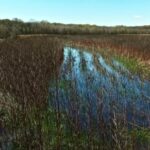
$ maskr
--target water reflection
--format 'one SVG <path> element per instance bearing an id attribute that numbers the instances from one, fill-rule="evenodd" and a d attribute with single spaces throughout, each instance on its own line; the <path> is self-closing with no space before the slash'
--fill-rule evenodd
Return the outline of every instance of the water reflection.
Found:
<path id="1" fill-rule="evenodd" d="M 96 57 L 98 64 L 95 64 L 94 57 L 91 53 L 68 47 L 64 47 L 64 61 L 61 68 L 60 73 L 60 77 L 57 82 L 53 81 L 54 82 L 53 86 L 50 86 L 51 100 L 51 104 L 56 106 L 58 103 L 61 110 L 67 112 L 72 118 L 78 116 L 78 121 L 86 126 L 88 123 L 88 115 L 90 112 L 91 118 L 96 120 L 100 107 L 101 109 L 101 113 L 106 121 L 110 120 L 112 107 L 115 105 L 116 109 L 115 111 L 121 114 L 125 114 L 125 116 L 129 122 L 136 122 L 136 124 L 143 126 L 149 126 L 150 124 L 149 120 L 150 108 L 150 82 L 145 80 L 146 81 L 141 81 L 139 77 L 135 76 L 131 76 L 130 72 L 121 64 L 115 60 L 113 60 L 111 65 L 107 64 L 105 60 L 99 53 Z"/>

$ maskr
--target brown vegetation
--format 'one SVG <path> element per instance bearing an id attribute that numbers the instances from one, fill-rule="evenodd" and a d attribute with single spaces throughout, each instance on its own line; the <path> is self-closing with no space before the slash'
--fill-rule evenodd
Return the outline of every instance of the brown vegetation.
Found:
<path id="1" fill-rule="evenodd" d="M 98 48 L 110 49 L 116 52 L 126 56 L 132 57 L 146 61 L 150 59 L 150 36 L 146 35 L 104 35 L 93 38 L 85 38 L 75 39 L 74 42 L 78 43 L 78 44 L 93 48 L 94 47 L 95 49 Z"/>
<path id="2" fill-rule="evenodd" d="M 89 49 L 93 51 L 94 52 L 106 53 L 108 58 L 108 54 L 109 54 L 111 58 L 112 56 L 116 57 L 122 63 L 133 73 L 135 73 L 141 76 L 142 77 L 149 79 L 150 75 L 150 36 L 148 35 L 101 35 L 99 36 L 87 37 L 83 36 L 75 38 L 72 38 L 71 46 L 72 45 L 73 45 Z"/>
<path id="3" fill-rule="evenodd" d="M 53 76 L 57 76 L 57 70 L 58 70 L 63 58 L 63 48 L 61 42 L 56 39 L 44 38 L 32 38 L 11 40 L 7 40 L 1 43 L 0 44 L 0 94 L 1 92 L 0 99 L 1 97 L 0 106 L 1 117 L 0 122 L 0 128 L 4 134 L 4 135 L 0 142 L 2 145 L 2 142 L 18 142 L 15 144 L 21 144 L 22 147 L 26 145 L 29 146 L 39 144 L 41 146 L 43 145 L 42 134 L 42 126 L 41 121 L 44 116 L 42 112 L 45 111 L 48 106 L 48 89 L 50 80 Z M 34 141 L 38 142 L 37 144 L 33 143 Z"/>
<path id="4" fill-rule="evenodd" d="M 114 103 L 110 104 L 111 109 L 109 123 L 104 121 L 103 112 L 104 104 L 102 96 L 104 91 L 100 88 L 97 109 L 97 117 L 92 116 L 91 109 L 91 102 L 83 103 L 83 99 L 79 96 L 75 87 L 76 83 L 72 81 L 60 82 L 57 78 L 59 68 L 63 58 L 63 46 L 61 40 L 44 37 L 23 37 L 20 39 L 5 40 L 0 43 L 0 148 L 5 149 L 9 149 L 8 148 L 24 150 L 29 149 L 47 149 L 45 150 L 54 149 L 119 149 L 117 150 L 126 149 L 149 148 L 149 129 L 142 127 L 130 125 L 133 130 L 128 130 L 128 124 L 125 118 L 125 113 L 121 115 Z M 64 42 L 72 41 L 77 45 L 91 48 L 94 50 L 103 48 L 115 50 L 120 54 L 131 57 L 138 57 L 142 60 L 148 60 L 149 50 L 149 38 L 145 36 L 123 36 L 119 35 L 117 36 L 100 36 L 95 38 L 91 37 L 91 38 L 80 37 L 68 39 Z M 61 87 L 66 95 L 70 90 L 70 102 L 71 106 L 68 112 L 62 111 L 61 108 L 62 99 L 59 95 Z M 87 127 L 83 129 L 80 119 L 80 108 L 84 107 L 84 115 L 87 116 Z M 55 108 L 54 106 L 49 104 L 54 101 Z M 97 127 L 95 121 L 99 122 Z M 52 80 L 51 86 L 50 84 L 50 80 Z"/>
<path id="5" fill-rule="evenodd" d="M 99 35 L 110 34 L 108 35 L 115 34 L 150 34 L 150 26 L 137 26 L 133 27 L 129 26 L 130 27 L 124 26 L 112 26 L 114 27 L 102 26 L 92 25 L 84 24 L 86 25 L 78 24 L 79 25 L 71 24 L 54 23 L 50 23 L 46 21 L 36 22 L 23 22 L 22 20 L 15 18 L 17 19 L 12 20 L 4 19 L 5 20 L 0 20 L 0 38 L 3 38 L 14 37 L 17 35 L 24 34 L 22 35 L 39 34 L 49 34 L 68 35 Z"/>

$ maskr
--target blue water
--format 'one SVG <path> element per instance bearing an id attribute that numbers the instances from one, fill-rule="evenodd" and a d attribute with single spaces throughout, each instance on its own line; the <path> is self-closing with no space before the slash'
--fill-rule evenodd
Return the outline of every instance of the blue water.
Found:
<path id="1" fill-rule="evenodd" d="M 95 63 L 93 54 L 86 51 L 68 47 L 64 47 L 64 60 L 60 70 L 60 75 L 56 82 L 52 83 L 50 87 L 51 99 L 51 103 L 56 106 L 59 104 L 60 109 L 66 112 L 71 117 L 78 117 L 81 122 L 86 126 L 89 114 L 93 120 L 97 120 L 99 113 L 104 117 L 104 120 L 108 121 L 112 118 L 111 114 L 115 113 L 123 119 L 127 120 L 129 124 L 134 123 L 140 126 L 144 126 L 149 127 L 150 125 L 150 82 L 146 80 L 141 80 L 138 76 L 134 76 L 121 64 L 117 61 L 113 59 L 111 60 L 112 65 L 108 64 L 103 57 L 99 54 L 96 55 L 97 63 L 96 65 Z"/>

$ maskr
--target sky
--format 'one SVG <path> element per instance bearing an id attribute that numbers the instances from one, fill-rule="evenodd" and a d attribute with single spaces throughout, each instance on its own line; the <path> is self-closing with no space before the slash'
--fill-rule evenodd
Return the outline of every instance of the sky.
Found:
<path id="1" fill-rule="evenodd" d="M 134 26 L 143 25 L 150 25 L 150 0 L 0 0 L 0 19 L 9 19 L 18 18 L 24 21 L 29 21 L 33 20 L 37 21 L 46 20 L 50 22 L 64 23 L 69 24 L 67 23 L 82 24 L 91 24 L 111 26 L 120 25 Z"/>

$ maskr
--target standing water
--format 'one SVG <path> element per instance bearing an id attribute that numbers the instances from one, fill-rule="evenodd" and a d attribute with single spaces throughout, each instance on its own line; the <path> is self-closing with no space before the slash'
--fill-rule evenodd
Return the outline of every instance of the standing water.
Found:
<path id="1" fill-rule="evenodd" d="M 64 47 L 64 59 L 63 63 L 61 67 L 59 79 L 51 85 L 49 89 L 51 94 L 50 104 L 56 107 L 59 103 L 59 109 L 63 112 L 67 113 L 72 118 L 78 117 L 78 121 L 86 127 L 88 123 L 89 113 L 92 120 L 97 120 L 99 113 L 107 123 L 110 119 L 111 120 L 112 115 L 110 114 L 116 113 L 120 115 L 122 119 L 126 120 L 130 124 L 134 123 L 139 126 L 149 127 L 150 123 L 150 82 L 146 80 L 140 80 L 139 76 L 134 76 L 121 64 L 117 61 L 112 59 L 111 65 L 107 63 L 105 59 L 100 54 L 94 55 L 86 51 L 82 51 L 76 48 Z"/>

